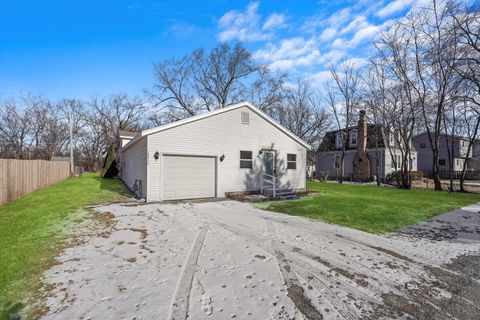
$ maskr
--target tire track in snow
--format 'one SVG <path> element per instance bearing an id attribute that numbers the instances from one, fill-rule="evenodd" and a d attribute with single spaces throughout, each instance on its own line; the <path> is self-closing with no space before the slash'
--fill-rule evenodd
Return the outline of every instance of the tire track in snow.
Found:
<path id="1" fill-rule="evenodd" d="M 267 230 L 271 236 L 271 246 L 281 274 L 287 288 L 288 296 L 293 302 L 297 308 L 303 315 L 312 320 L 323 319 L 323 315 L 314 307 L 310 298 L 306 294 L 303 287 L 288 262 L 283 252 L 276 246 L 276 232 L 274 226 L 270 221 L 266 221 Z"/>
<path id="2" fill-rule="evenodd" d="M 169 319 L 174 320 L 187 319 L 189 310 L 189 302 L 192 286 L 193 279 L 199 255 L 203 246 L 204 241 L 209 228 L 209 226 L 205 224 L 201 229 L 193 245 L 189 254 L 186 259 L 185 264 L 181 272 L 176 288 L 175 293 L 170 310 Z"/>

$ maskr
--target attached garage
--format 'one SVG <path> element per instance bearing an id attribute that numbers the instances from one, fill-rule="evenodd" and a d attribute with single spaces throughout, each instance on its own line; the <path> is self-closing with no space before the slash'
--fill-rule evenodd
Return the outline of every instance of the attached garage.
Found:
<path id="1" fill-rule="evenodd" d="M 211 198 L 216 197 L 216 157 L 200 156 L 167 155 L 163 155 L 163 169 L 161 181 L 162 180 L 163 200 L 176 200 L 202 198 Z"/>
<path id="2" fill-rule="evenodd" d="M 280 125 L 260 110 L 248 102 L 243 102 L 228 107 L 178 121 L 162 126 L 145 130 L 132 136 L 131 134 L 121 134 L 122 144 L 120 159 L 120 170 L 122 179 L 138 196 L 150 201 L 161 201 L 221 197 L 225 197 L 225 193 L 243 191 L 256 192 L 261 191 L 265 184 L 267 175 L 274 175 L 278 188 L 286 188 L 296 191 L 304 191 L 306 187 L 306 157 L 308 144 Z"/>

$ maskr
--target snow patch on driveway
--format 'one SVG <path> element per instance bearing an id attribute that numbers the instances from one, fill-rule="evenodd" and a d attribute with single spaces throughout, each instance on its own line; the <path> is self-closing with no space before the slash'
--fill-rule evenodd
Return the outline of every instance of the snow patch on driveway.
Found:
<path id="1" fill-rule="evenodd" d="M 59 259 L 61 263 L 45 273 L 45 280 L 53 289 L 47 299 L 48 312 L 44 319 L 149 319 L 153 318 L 166 319 L 335 319 L 342 318 L 347 319 L 410 316 L 421 318 L 420 306 L 425 310 L 443 315 L 462 316 L 465 320 L 478 309 L 478 280 L 460 274 L 459 270 L 447 270 L 444 266 L 457 256 L 466 252 L 478 252 L 479 242 L 455 243 L 412 238 L 406 235 L 379 236 L 337 226 L 255 209 L 249 204 L 230 201 L 187 204 L 149 204 L 137 206 L 117 204 L 95 208 L 101 214 L 112 213 L 116 222 L 109 237 L 90 237 L 80 246 L 67 249 Z M 470 289 L 464 296 L 450 289 L 448 284 L 452 279 L 461 280 Z M 422 304 L 431 305 L 432 311 Z"/>

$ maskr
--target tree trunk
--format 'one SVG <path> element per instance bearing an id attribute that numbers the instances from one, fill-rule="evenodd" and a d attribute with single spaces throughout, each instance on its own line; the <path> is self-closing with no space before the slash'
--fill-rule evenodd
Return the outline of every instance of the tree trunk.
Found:
<path id="1" fill-rule="evenodd" d="M 438 191 L 442 191 L 442 187 L 440 178 L 439 174 L 438 157 L 438 149 L 433 152 L 433 160 L 432 173 L 434 182 L 435 190 Z"/>

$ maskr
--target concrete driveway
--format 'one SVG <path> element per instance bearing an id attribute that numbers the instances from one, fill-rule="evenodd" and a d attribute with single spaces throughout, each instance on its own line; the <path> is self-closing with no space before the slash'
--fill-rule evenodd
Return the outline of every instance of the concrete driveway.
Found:
<path id="1" fill-rule="evenodd" d="M 79 245 L 66 250 L 59 259 L 60 263 L 45 274 L 48 291 L 46 319 L 317 319 L 400 318 L 433 319 L 477 319 L 480 312 L 480 244 L 479 240 L 453 241 L 449 238 L 433 240 L 404 233 L 400 233 L 383 237 L 319 222 L 257 210 L 249 204 L 230 201 L 187 204 L 150 204 L 144 205 L 118 204 L 94 208 L 110 220 L 109 230 L 96 230 Z"/>

